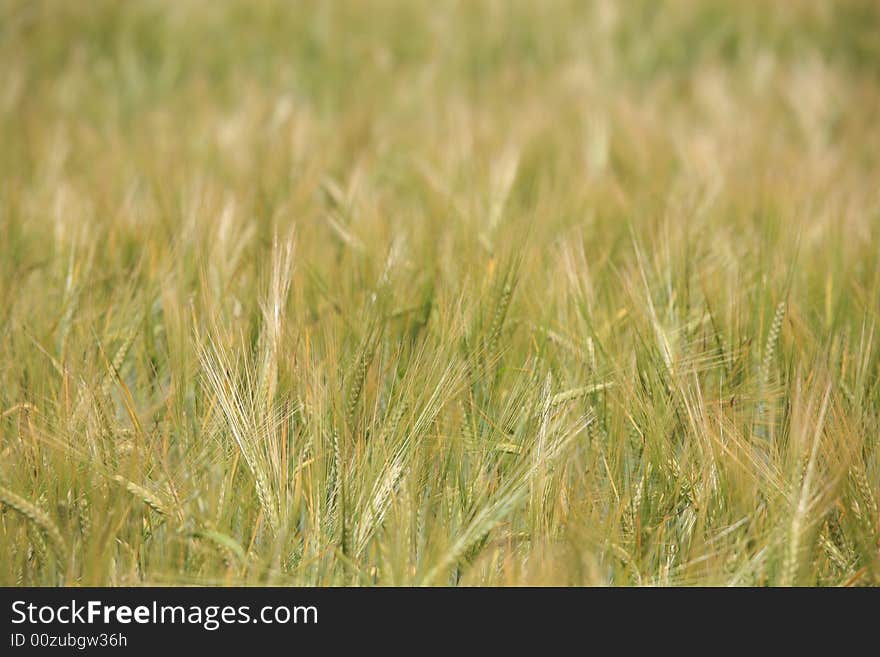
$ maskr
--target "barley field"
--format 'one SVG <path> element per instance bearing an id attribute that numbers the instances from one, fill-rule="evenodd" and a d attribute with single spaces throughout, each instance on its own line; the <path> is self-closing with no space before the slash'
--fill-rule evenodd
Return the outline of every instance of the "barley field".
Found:
<path id="1" fill-rule="evenodd" d="M 331 1 L 0 1 L 0 585 L 412 585 L 861 586 L 880 585 L 880 4 L 866 1 Z"/>

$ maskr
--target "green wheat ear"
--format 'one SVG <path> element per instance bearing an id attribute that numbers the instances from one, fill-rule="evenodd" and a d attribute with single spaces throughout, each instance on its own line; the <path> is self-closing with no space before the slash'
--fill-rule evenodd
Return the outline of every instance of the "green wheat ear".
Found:
<path id="1" fill-rule="evenodd" d="M 23 516 L 37 527 L 47 537 L 52 549 L 59 561 L 63 561 L 68 553 L 67 545 L 58 527 L 43 510 L 5 487 L 0 486 L 0 502 L 6 505 Z"/>
<path id="2" fill-rule="evenodd" d="M 875 496 L 865 473 L 864 468 L 858 465 L 853 465 L 849 471 L 849 480 L 852 487 L 858 496 L 858 504 L 851 505 L 854 513 L 868 528 L 872 532 L 878 531 L 878 523 L 880 523 L 880 514 Z"/>
<path id="3" fill-rule="evenodd" d="M 762 384 L 765 385 L 769 382 L 769 375 L 781 331 L 787 308 L 787 300 L 783 300 L 777 305 L 765 345 L 764 354 L 761 367 L 761 374 Z"/>
<path id="4" fill-rule="evenodd" d="M 496 302 L 494 310 L 487 335 L 486 348 L 488 354 L 493 354 L 497 349 L 502 330 L 517 283 L 517 269 L 514 267 L 507 272 L 503 281 L 500 293 Z"/>
<path id="5" fill-rule="evenodd" d="M 118 475 L 111 478 L 123 486 L 133 496 L 139 499 L 151 509 L 158 514 L 164 516 L 170 516 L 171 512 L 168 504 L 157 495 L 145 488 Z"/>
<path id="6" fill-rule="evenodd" d="M 369 334 L 362 343 L 357 358 L 349 375 L 349 380 L 346 392 L 346 417 L 349 424 L 353 424 L 356 410 L 362 393 L 367 373 L 374 356 L 379 340 L 378 335 Z"/>
<path id="7" fill-rule="evenodd" d="M 244 564 L 247 560 L 245 552 L 238 541 L 224 533 L 214 530 L 206 528 L 192 532 L 191 536 L 196 539 L 204 540 L 212 544 L 221 554 L 225 562 L 229 565 L 236 563 L 240 565 Z"/>

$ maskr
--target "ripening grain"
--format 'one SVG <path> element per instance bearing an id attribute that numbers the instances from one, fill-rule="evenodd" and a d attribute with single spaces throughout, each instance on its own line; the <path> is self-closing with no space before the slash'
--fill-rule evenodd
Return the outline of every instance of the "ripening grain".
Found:
<path id="1" fill-rule="evenodd" d="M 880 9 L 875 2 L 525 1 L 90 2 L 8 0 L 0 12 L 0 585 L 272 584 L 321 585 L 880 585 L 880 192 Z"/>

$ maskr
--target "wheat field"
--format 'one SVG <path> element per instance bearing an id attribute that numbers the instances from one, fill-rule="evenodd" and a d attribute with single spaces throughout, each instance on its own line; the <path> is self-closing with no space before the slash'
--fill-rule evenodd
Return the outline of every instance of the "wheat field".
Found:
<path id="1" fill-rule="evenodd" d="M 1 0 L 0 13 L 0 585 L 560 585 L 859 586 L 880 584 L 880 5 L 872 1 L 536 1 L 80 2 Z"/>

